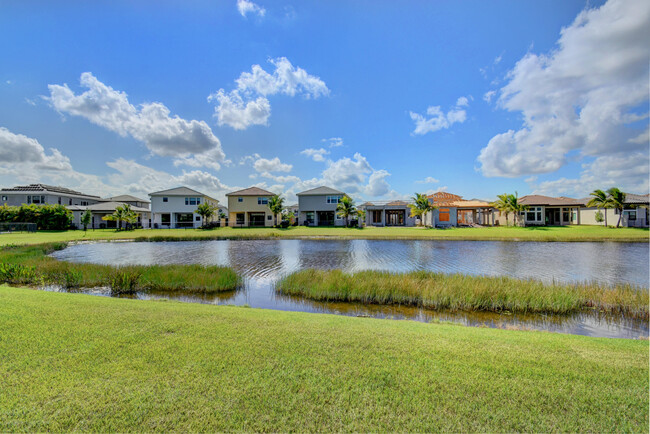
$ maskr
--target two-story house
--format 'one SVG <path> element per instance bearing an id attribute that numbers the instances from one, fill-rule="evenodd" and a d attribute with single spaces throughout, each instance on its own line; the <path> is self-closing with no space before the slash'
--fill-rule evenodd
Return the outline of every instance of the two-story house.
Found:
<path id="1" fill-rule="evenodd" d="M 226 194 L 228 198 L 228 213 L 229 211 L 228 225 L 232 227 L 246 227 L 250 226 L 261 227 L 274 225 L 274 217 L 268 206 L 268 200 L 276 194 L 265 190 L 258 187 L 252 187 Z"/>
<path id="2" fill-rule="evenodd" d="M 0 205 L 16 206 L 20 206 L 24 204 L 57 204 L 67 206 L 71 206 L 75 205 L 82 206 L 87 206 L 106 201 L 98 196 L 90 195 L 75 191 L 67 188 L 42 184 L 31 184 L 26 186 L 18 186 L 11 188 L 4 188 L 0 190 Z"/>
<path id="3" fill-rule="evenodd" d="M 316 226 L 344 226 L 345 220 L 338 216 L 336 210 L 339 202 L 345 195 L 345 193 L 326 186 L 322 186 L 316 188 L 304 191 L 297 194 L 299 202 L 298 205 L 298 219 L 299 225 Z"/>
<path id="4" fill-rule="evenodd" d="M 196 213 L 197 207 L 203 203 L 208 203 L 215 207 L 218 207 L 218 200 L 192 189 L 185 187 L 179 187 L 152 193 L 149 194 L 151 200 L 151 212 L 154 228 L 196 228 L 203 225 L 202 217 Z M 211 220 L 216 220 L 219 216 L 213 216 Z"/>

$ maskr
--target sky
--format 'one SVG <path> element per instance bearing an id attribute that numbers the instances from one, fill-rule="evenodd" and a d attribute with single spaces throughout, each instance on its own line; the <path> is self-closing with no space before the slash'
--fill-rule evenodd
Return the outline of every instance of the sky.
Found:
<path id="1" fill-rule="evenodd" d="M 583 197 L 596 188 L 618 187 L 630 193 L 649 193 L 650 2 L 643 0 L 575 1 L 570 0 L 516 1 L 262 1 L 40 1 L 0 2 L 0 188 L 37 182 L 58 185 L 101 196 L 131 194 L 146 198 L 147 193 L 184 185 L 224 201 L 226 193 L 255 185 L 283 195 L 289 204 L 297 201 L 295 193 L 322 185 L 338 188 L 359 200 L 391 200 L 440 191 L 489 200 L 502 193 Z"/>

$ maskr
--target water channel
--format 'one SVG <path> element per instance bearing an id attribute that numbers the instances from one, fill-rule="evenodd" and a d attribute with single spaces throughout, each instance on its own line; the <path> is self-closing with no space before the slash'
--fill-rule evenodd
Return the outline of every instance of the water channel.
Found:
<path id="1" fill-rule="evenodd" d="M 478 275 L 505 275 L 518 278 L 531 278 L 548 282 L 575 282 L 590 281 L 605 284 L 629 283 L 648 288 L 650 284 L 650 247 L 647 243 L 575 242 L 432 241 L 424 240 L 217 240 L 219 241 L 86 243 L 73 245 L 51 255 L 60 260 L 116 265 L 137 264 L 197 264 L 230 266 L 243 276 L 244 284 L 241 290 L 226 293 L 197 296 L 178 293 L 141 293 L 136 298 L 166 298 L 188 302 L 243 305 L 259 308 L 429 321 L 451 321 L 477 326 L 535 329 L 593 336 L 635 338 L 648 335 L 648 322 L 588 314 L 565 316 L 523 315 L 465 312 L 437 312 L 402 306 L 381 306 L 346 303 L 319 302 L 280 295 L 274 289 L 274 283 L 284 275 L 304 268 L 339 269 L 350 272 L 362 270 L 382 270 L 398 272 L 421 270 Z M 85 290 L 95 295 L 111 295 L 104 287 Z"/>

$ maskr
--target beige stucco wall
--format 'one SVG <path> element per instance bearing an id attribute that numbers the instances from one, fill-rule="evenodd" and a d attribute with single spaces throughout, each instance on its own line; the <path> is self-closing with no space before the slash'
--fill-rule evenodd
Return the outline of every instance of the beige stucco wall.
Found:
<path id="1" fill-rule="evenodd" d="M 268 205 L 258 204 L 258 196 L 233 196 L 228 196 L 229 226 L 237 226 L 236 218 L 236 214 L 240 213 L 244 213 L 244 226 L 249 226 L 249 212 L 261 212 L 265 213 L 265 226 L 273 226 L 274 220 Z M 260 197 L 266 197 L 270 199 L 273 196 L 259 196 Z M 238 199 L 239 197 L 243 199 L 241 203 Z M 269 221 L 268 216 L 272 217 Z"/>

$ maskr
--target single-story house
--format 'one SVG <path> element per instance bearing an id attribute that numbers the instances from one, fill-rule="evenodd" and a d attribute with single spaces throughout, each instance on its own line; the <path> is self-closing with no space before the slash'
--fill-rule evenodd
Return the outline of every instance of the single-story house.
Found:
<path id="1" fill-rule="evenodd" d="M 336 212 L 339 201 L 345 196 L 344 192 L 325 186 L 321 186 L 316 188 L 297 193 L 299 203 L 298 206 L 299 211 L 298 216 L 299 225 L 316 226 L 341 226 L 345 225 L 345 220 Z"/>
<path id="2" fill-rule="evenodd" d="M 459 226 L 492 225 L 497 224 L 495 218 L 495 211 L 489 202 L 476 199 L 464 200 L 461 196 L 445 192 L 438 192 L 428 196 L 429 202 L 436 207 L 433 211 L 427 213 L 424 217 L 424 224 L 428 226 L 437 227 L 454 227 Z"/>
<path id="3" fill-rule="evenodd" d="M 413 201 L 395 200 L 389 201 L 378 201 L 366 202 L 358 206 L 358 208 L 366 211 L 365 222 L 365 226 L 414 226 L 418 223 L 419 219 L 412 215 L 410 205 Z"/>
<path id="4" fill-rule="evenodd" d="M 83 229 L 83 225 L 81 222 L 81 217 L 86 210 L 90 210 L 92 215 L 91 223 L 87 229 L 117 228 L 117 222 L 103 220 L 104 216 L 113 214 L 117 208 L 126 204 L 125 202 L 120 202 L 110 201 L 108 202 L 102 202 L 87 206 L 76 205 L 66 206 L 73 212 L 73 219 L 72 224 L 79 229 Z M 136 225 L 145 228 L 151 227 L 151 210 L 147 207 L 140 207 L 129 204 L 132 210 L 138 214 L 138 219 Z M 119 224 L 124 227 L 124 221 Z"/>
<path id="5" fill-rule="evenodd" d="M 527 226 L 544 225 L 558 226 L 561 225 L 574 225 L 581 224 L 581 214 L 580 209 L 583 205 L 580 201 L 567 197 L 552 197 L 540 195 L 528 195 L 520 198 L 518 202 L 529 207 L 529 209 L 520 213 L 520 221 Z M 505 215 L 499 217 L 499 223 L 505 226 Z M 515 220 L 511 212 L 509 218 L 511 223 Z"/>
<path id="6" fill-rule="evenodd" d="M 151 200 L 152 228 L 196 228 L 203 225 L 202 217 L 196 213 L 197 207 L 203 203 L 207 203 L 215 207 L 218 207 L 218 200 L 190 188 L 186 187 L 179 187 L 171 189 L 155 192 L 149 194 Z M 213 215 L 206 223 L 218 220 L 218 215 Z"/>
<path id="7" fill-rule="evenodd" d="M 626 193 L 625 207 L 621 219 L 621 226 L 628 227 L 650 227 L 649 211 L 650 201 L 650 195 L 645 195 Z M 614 209 L 600 209 L 596 207 L 587 207 L 587 203 L 592 199 L 590 197 L 577 200 L 584 206 L 580 208 L 580 224 L 591 225 L 605 225 L 605 217 L 607 225 L 614 226 L 617 224 L 620 216 L 619 211 Z M 595 219 L 599 211 L 603 217 L 603 221 L 599 222 Z"/>
<path id="8" fill-rule="evenodd" d="M 262 227 L 274 225 L 274 218 L 273 214 L 268 206 L 268 200 L 276 194 L 258 187 L 252 187 L 226 194 L 228 201 L 228 206 L 229 214 L 228 225 L 232 227 Z"/>

